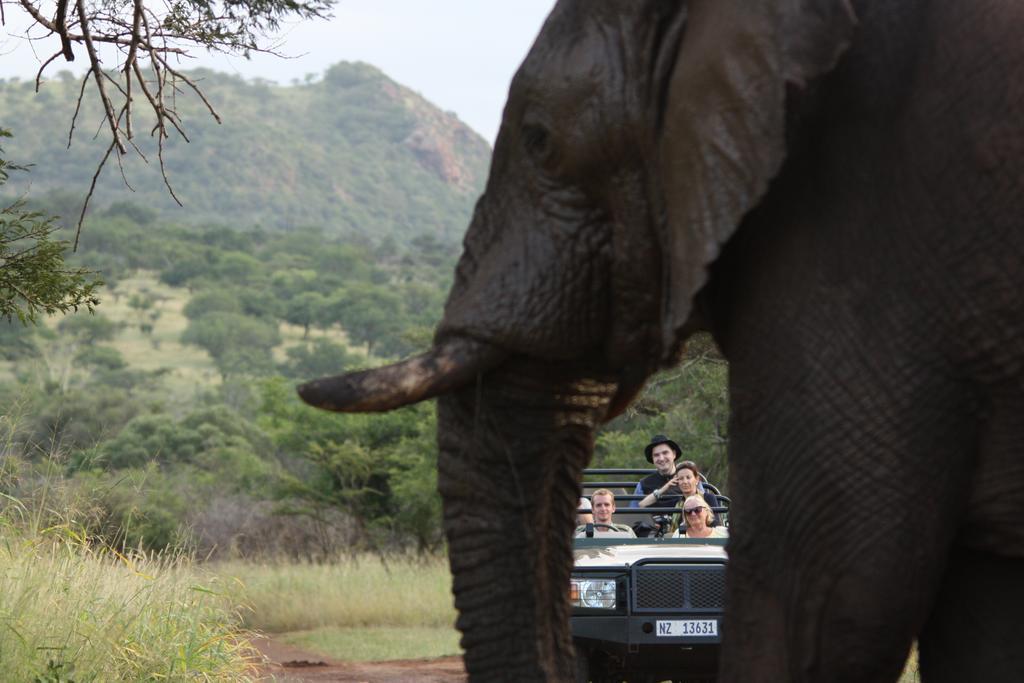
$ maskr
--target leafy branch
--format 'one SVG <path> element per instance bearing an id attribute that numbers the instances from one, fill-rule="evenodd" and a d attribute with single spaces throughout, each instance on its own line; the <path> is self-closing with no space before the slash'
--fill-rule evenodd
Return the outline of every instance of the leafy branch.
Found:
<path id="1" fill-rule="evenodd" d="M 67 268 L 63 257 L 69 245 L 67 241 L 50 239 L 58 228 L 53 218 L 39 212 L 27 210 L 21 199 L 0 209 L 0 316 L 11 322 L 16 316 L 22 324 L 36 323 L 39 314 L 65 313 L 85 306 L 91 313 L 99 301 L 97 291 L 104 282 L 94 278 L 95 272 L 80 268 Z M 10 171 L 28 169 L 0 158 L 0 186 L 7 182 Z M 9 131 L 0 128 L 0 137 L 11 137 Z"/>

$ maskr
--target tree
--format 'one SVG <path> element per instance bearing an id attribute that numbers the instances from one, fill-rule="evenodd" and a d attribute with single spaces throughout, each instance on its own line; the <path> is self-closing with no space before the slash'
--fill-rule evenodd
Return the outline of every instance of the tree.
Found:
<path id="1" fill-rule="evenodd" d="M 313 340 L 310 344 L 302 344 L 287 348 L 288 362 L 279 366 L 282 373 L 291 378 L 302 379 L 307 379 L 338 374 L 354 366 L 359 359 L 348 351 L 343 345 L 321 338 Z"/>
<path id="2" fill-rule="evenodd" d="M 100 342 L 112 340 L 118 331 L 118 325 L 100 313 L 95 313 L 88 315 L 74 315 L 64 319 L 58 325 L 58 330 L 63 333 L 74 337 L 76 341 L 89 345 Z"/>
<path id="3" fill-rule="evenodd" d="M 156 297 L 144 289 L 143 291 L 131 295 L 128 302 L 129 307 L 136 313 L 139 321 L 139 329 L 145 334 L 151 334 L 153 329 L 153 325 L 145 320 L 147 312 L 152 312 L 156 302 Z"/>
<path id="4" fill-rule="evenodd" d="M 276 325 L 263 320 L 235 313 L 212 312 L 191 321 L 181 337 L 182 342 L 199 346 L 207 350 L 220 370 L 222 377 L 243 372 L 251 372 L 255 369 L 269 370 L 273 365 L 271 349 L 280 343 L 280 335 Z"/>
<path id="5" fill-rule="evenodd" d="M 413 536 L 421 549 L 435 548 L 440 542 L 440 500 L 436 487 L 436 420 L 431 405 L 420 404 L 385 414 L 329 414 L 322 411 L 310 411 L 299 401 L 291 385 L 279 377 L 263 381 L 259 424 L 273 440 L 284 468 L 280 492 L 283 512 L 308 516 L 317 524 L 322 523 L 328 510 L 342 510 L 355 523 L 358 540 L 371 547 L 377 546 L 380 532 L 397 533 L 404 537 Z M 401 492 L 402 499 L 396 498 L 395 485 Z"/>
<path id="6" fill-rule="evenodd" d="M 284 319 L 289 323 L 303 327 L 303 339 L 308 339 L 311 326 L 318 323 L 326 322 L 324 313 L 326 309 L 327 299 L 318 292 L 303 292 L 289 300 L 284 307 Z"/>
<path id="7" fill-rule="evenodd" d="M 209 275 L 219 280 L 242 284 L 250 281 L 259 274 L 263 267 L 260 261 L 248 254 L 238 251 L 223 252 L 211 270 Z"/>
<path id="8" fill-rule="evenodd" d="M 104 212 L 105 216 L 110 218 L 123 217 L 139 226 L 149 226 L 155 223 L 160 214 L 154 209 L 131 202 L 125 201 L 112 202 Z"/>
<path id="9" fill-rule="evenodd" d="M 0 321 L 0 359 L 10 361 L 20 360 L 40 356 L 40 350 L 34 336 L 34 329 L 9 321 Z"/>
<path id="10" fill-rule="evenodd" d="M 142 102 L 154 119 L 143 124 L 143 134 L 155 134 L 158 141 L 158 161 L 163 172 L 163 143 L 174 132 L 189 141 L 177 105 L 178 94 L 187 89 L 200 98 L 211 115 L 220 123 L 220 117 L 198 85 L 178 69 L 179 60 L 196 48 L 248 56 L 253 52 L 275 52 L 262 45 L 264 39 L 278 28 L 281 21 L 291 15 L 304 19 L 324 18 L 335 0 L 195 0 L 188 2 L 159 3 L 148 0 L 56 0 L 56 12 L 51 16 L 39 0 L 21 0 L 20 5 L 35 22 L 24 34 L 41 54 L 49 54 L 36 78 L 37 90 L 44 70 L 59 57 L 72 62 L 78 53 L 84 52 L 89 68 L 83 78 L 79 104 L 91 79 L 103 109 L 110 142 L 93 179 L 93 185 L 112 151 L 119 162 L 131 148 L 140 153 L 134 142 L 138 117 L 134 104 Z M 106 54 L 107 64 L 115 63 L 115 69 L 102 66 L 100 47 L 113 51 L 114 61 Z M 79 230 L 91 193 L 91 187 L 79 218 Z M 171 195 L 177 200 L 165 173 L 164 180 Z"/>
<path id="11" fill-rule="evenodd" d="M 153 460 L 165 465 L 180 462 L 194 462 L 201 454 L 215 452 L 205 460 L 210 467 L 216 465 L 216 452 L 225 448 L 239 448 L 256 454 L 268 452 L 271 444 L 267 436 L 240 415 L 222 406 L 196 410 L 180 421 L 164 413 L 141 415 L 134 418 L 117 435 L 100 446 L 99 459 L 110 468 L 140 467 Z"/>
<path id="12" fill-rule="evenodd" d="M 126 367 L 126 363 L 123 358 L 122 354 L 116 349 L 110 347 L 98 346 L 93 347 L 88 347 L 79 352 L 75 357 L 75 362 L 81 365 L 110 370 L 120 370 Z"/>
<path id="13" fill-rule="evenodd" d="M 336 316 L 352 340 L 367 344 L 367 353 L 372 354 L 375 345 L 382 342 L 386 352 L 394 351 L 386 341 L 388 337 L 397 337 L 405 324 L 400 296 L 390 289 L 379 285 L 363 283 L 355 283 L 347 289 L 343 297 L 339 298 L 334 306 Z"/>
<path id="14" fill-rule="evenodd" d="M 26 210 L 23 201 L 19 200 L 0 209 L 0 316 L 10 321 L 15 317 L 24 324 L 36 322 L 40 313 L 51 315 L 85 307 L 91 312 L 99 302 L 97 291 L 104 282 L 94 277 L 96 273 L 82 268 L 68 268 L 64 262 L 68 245 L 67 241 L 51 239 L 57 229 L 54 218 L 46 216 L 40 212 Z M 10 171 L 28 169 L 0 158 L 0 187 L 8 181 Z M 9 130 L 0 128 L 0 138 L 11 138 Z"/>
<path id="15" fill-rule="evenodd" d="M 223 288 L 214 288 L 196 293 L 184 307 L 183 314 L 191 321 L 209 313 L 242 313 L 242 306 L 234 292 Z"/>

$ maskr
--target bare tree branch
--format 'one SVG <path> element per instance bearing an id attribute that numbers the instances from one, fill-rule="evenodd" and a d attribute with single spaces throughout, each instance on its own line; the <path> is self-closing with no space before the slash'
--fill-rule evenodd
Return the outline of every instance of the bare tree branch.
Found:
<path id="1" fill-rule="evenodd" d="M 67 7 L 69 0 L 57 0 L 57 9 L 55 21 L 57 33 L 60 36 L 62 49 L 61 52 L 67 61 L 74 61 L 75 57 L 72 47 L 71 40 L 69 36 L 66 23 Z"/>
<path id="2" fill-rule="evenodd" d="M 204 104 L 209 112 L 219 124 L 223 122 L 220 116 L 203 92 L 192 80 L 182 73 L 177 71 L 169 66 L 165 60 L 161 59 L 166 70 L 175 77 L 185 82 L 191 88 Z"/>
<path id="3" fill-rule="evenodd" d="M 132 66 L 135 62 L 137 51 L 141 38 L 139 31 L 143 12 L 142 0 L 134 0 L 132 36 L 125 62 L 123 72 L 126 83 L 126 126 L 127 136 L 130 141 L 133 134 L 131 103 Z"/>
<path id="4" fill-rule="evenodd" d="M 121 138 L 119 128 L 116 121 L 113 106 L 105 90 L 102 66 L 90 36 L 88 20 L 85 10 L 84 0 L 77 0 L 77 5 L 82 32 L 97 87 L 111 130 L 113 141 L 121 155 L 127 152 Z"/>
<path id="5" fill-rule="evenodd" d="M 95 189 L 100 174 L 111 152 L 116 146 L 115 142 L 111 142 L 99 164 L 92 178 L 91 184 L 85 199 L 83 205 L 76 228 L 75 241 L 74 239 L 73 251 L 76 251 L 79 241 L 82 227 L 87 208 Z"/>
<path id="6" fill-rule="evenodd" d="M 38 93 L 42 82 L 42 75 L 47 66 L 58 57 L 62 55 L 62 52 L 56 52 L 43 63 L 37 73 L 35 80 L 35 92 Z M 0 7 L 2 7 L 2 3 L 0 3 Z"/>
<path id="7" fill-rule="evenodd" d="M 70 149 L 72 142 L 72 138 L 84 96 L 86 86 L 89 80 L 89 75 L 88 71 L 82 80 L 79 94 L 76 103 L 76 107 L 72 117 L 71 123 L 69 129 L 67 149 Z"/>
<path id="8" fill-rule="evenodd" d="M 130 43 L 128 53 L 125 60 L 124 72 L 126 76 L 130 74 L 130 66 L 135 63 L 136 55 L 138 47 L 141 41 L 140 26 L 144 9 L 142 0 L 134 0 L 133 18 Z"/>
<path id="9" fill-rule="evenodd" d="M 49 55 L 36 75 L 37 92 L 43 81 L 43 72 L 60 56 L 73 61 L 75 43 L 85 47 L 90 69 L 83 80 L 67 137 L 70 148 L 90 79 L 94 85 L 111 141 L 98 165 L 79 217 L 75 246 L 101 171 L 115 149 L 123 181 L 130 188 L 122 158 L 130 148 L 146 161 L 140 147 L 133 141 L 138 112 L 134 100 L 136 90 L 142 92 L 155 119 L 150 134 L 156 136 L 157 152 L 162 178 L 172 198 L 181 205 L 168 177 L 164 154 L 172 129 L 188 144 L 185 122 L 177 109 L 177 95 L 189 93 L 198 97 L 209 114 L 220 124 L 223 119 L 197 81 L 184 73 L 175 58 L 188 58 L 192 48 L 249 56 L 253 52 L 281 56 L 273 45 L 266 47 L 262 43 L 287 16 L 303 19 L 326 18 L 335 0 L 116 0 L 74 0 L 74 12 L 69 12 L 71 0 L 52 0 L 55 12 L 51 19 L 43 9 L 43 0 L 0 0 L 0 22 L 6 1 L 22 8 L 35 23 L 24 35 L 32 43 L 56 39 L 60 41 L 59 50 L 46 50 Z M 102 59 L 110 57 L 110 50 L 117 56 L 110 69 L 104 69 Z M 106 46 L 101 58 L 97 46 Z"/>

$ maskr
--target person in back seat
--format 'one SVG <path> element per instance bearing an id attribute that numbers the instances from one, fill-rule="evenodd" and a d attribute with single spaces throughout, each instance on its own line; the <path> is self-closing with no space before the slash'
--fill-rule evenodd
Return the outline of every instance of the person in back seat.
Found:
<path id="1" fill-rule="evenodd" d="M 674 478 L 675 484 L 682 494 L 684 499 L 693 495 L 699 495 L 703 497 L 710 508 L 719 507 L 719 500 L 711 491 L 701 486 L 700 472 L 695 463 L 691 461 L 684 461 L 677 464 L 676 474 Z M 678 503 L 682 504 L 683 500 Z"/>
<path id="2" fill-rule="evenodd" d="M 591 494 L 591 505 L 594 522 L 594 536 L 613 534 L 617 536 L 635 537 L 633 530 L 628 526 L 621 524 L 613 523 L 612 517 L 616 509 L 614 493 L 607 489 L 600 489 Z M 578 535 L 586 532 L 586 524 L 577 527 L 574 533 Z"/>
<path id="3" fill-rule="evenodd" d="M 576 518 L 577 525 L 583 525 L 594 522 L 591 511 L 591 501 L 585 497 L 580 497 L 579 499 Z"/>
<path id="4" fill-rule="evenodd" d="M 673 481 L 676 473 L 676 460 L 681 453 L 681 449 L 678 444 L 664 435 L 654 435 L 644 450 L 645 458 L 656 467 L 657 471 L 643 478 L 637 483 L 634 494 L 646 496 L 641 500 L 631 502 L 632 507 L 648 507 L 652 506 L 663 507 L 670 507 L 675 505 L 682 499 L 678 490 L 674 485 Z"/>
<path id="5" fill-rule="evenodd" d="M 702 495 L 693 495 L 686 498 L 681 506 L 687 525 L 676 530 L 672 537 L 701 538 L 717 538 L 728 537 L 728 532 L 726 528 L 717 526 L 710 526 L 714 523 L 715 517 Z"/>

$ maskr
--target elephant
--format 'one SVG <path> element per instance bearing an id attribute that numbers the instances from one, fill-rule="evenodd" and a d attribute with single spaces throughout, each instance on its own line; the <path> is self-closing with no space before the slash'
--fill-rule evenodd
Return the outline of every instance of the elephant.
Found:
<path id="1" fill-rule="evenodd" d="M 733 500 L 720 676 L 721 681 L 896 681 L 915 640 L 924 681 L 1024 680 L 1024 650 L 1014 642 L 1024 623 L 1024 180 L 1024 9 L 1014 2 L 946 0 L 561 0 L 553 9 L 511 84 L 485 190 L 476 204 L 432 350 L 393 365 L 307 382 L 298 391 L 308 404 L 337 411 L 378 411 L 437 397 L 440 489 L 466 667 L 471 680 L 565 680 L 574 678 L 573 647 L 567 624 L 572 524 L 582 473 L 593 452 L 595 430 L 628 407 L 651 374 L 678 362 L 692 333 L 709 331 L 729 363 L 729 488 Z"/>

